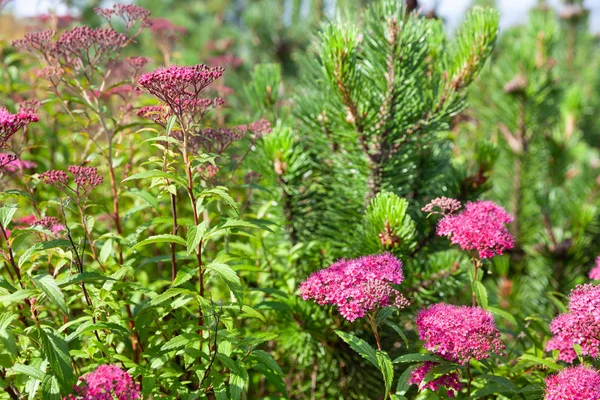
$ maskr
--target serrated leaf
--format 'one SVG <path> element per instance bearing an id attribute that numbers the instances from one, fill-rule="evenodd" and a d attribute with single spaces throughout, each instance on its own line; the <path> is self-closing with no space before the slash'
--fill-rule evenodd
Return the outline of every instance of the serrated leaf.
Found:
<path id="1" fill-rule="evenodd" d="M 335 330 L 335 333 L 355 351 L 372 364 L 379 369 L 379 362 L 377 357 L 376 352 L 368 343 L 361 339 L 349 333 L 343 332 L 344 331 Z"/>
<path id="2" fill-rule="evenodd" d="M 131 247 L 130 251 L 132 251 L 149 244 L 158 243 L 176 243 L 186 247 L 186 241 L 182 238 L 176 235 L 168 234 L 162 234 L 160 235 L 155 235 L 143 240 L 132 247 Z"/>
<path id="3" fill-rule="evenodd" d="M 408 363 L 423 362 L 428 361 L 439 362 L 441 358 L 429 354 L 415 353 L 403 355 L 393 360 L 393 364 L 400 363 Z"/>
<path id="4" fill-rule="evenodd" d="M 43 274 L 32 277 L 35 284 L 49 299 L 52 302 L 59 307 L 62 312 L 66 315 L 68 315 L 68 312 L 65 301 L 64 296 L 59 286 L 52 276 L 48 274 Z"/>
<path id="5" fill-rule="evenodd" d="M 413 367 L 408 367 L 401 375 L 398 379 L 396 389 L 396 396 L 404 396 L 407 392 L 412 384 L 408 383 L 411 376 L 413 371 Z"/>
<path id="6" fill-rule="evenodd" d="M 194 334 L 180 334 L 170 340 L 161 347 L 161 351 L 168 351 L 182 347 L 183 347 L 190 342 L 194 340 L 199 340 L 199 336 Z"/>
<path id="7" fill-rule="evenodd" d="M 243 291 L 240 279 L 236 273 L 231 267 L 226 264 L 217 262 L 212 262 L 206 266 L 206 270 L 215 272 L 224 280 L 226 284 L 234 295 L 238 302 L 241 304 L 243 303 Z"/>
<path id="8" fill-rule="evenodd" d="M 196 268 L 183 268 L 177 271 L 176 277 L 173 281 L 171 287 L 175 287 L 179 286 L 193 278 L 197 273 L 198 269 L 198 267 L 194 267 Z"/>
<path id="9" fill-rule="evenodd" d="M 8 205 L 0 207 L 0 224 L 6 229 L 12 220 L 12 219 L 18 208 L 16 205 Z"/>
<path id="10" fill-rule="evenodd" d="M 177 183 L 183 187 L 187 187 L 187 182 L 183 178 L 178 175 L 174 173 L 165 172 L 160 170 L 149 170 L 151 171 L 146 171 L 135 174 L 126 178 L 121 182 L 125 182 L 134 180 L 149 179 L 160 178 L 169 180 Z"/>
<path id="11" fill-rule="evenodd" d="M 394 374 L 394 370 L 392 362 L 389 356 L 386 352 L 380 350 L 376 350 L 376 356 L 379 366 L 380 371 L 381 371 L 383 376 L 386 389 L 385 397 L 387 397 L 390 391 L 393 380 Z"/>
<path id="12" fill-rule="evenodd" d="M 405 343 L 405 344 L 408 349 L 409 345 L 408 339 L 407 337 L 399 326 L 394 323 L 393 322 L 386 319 L 386 320 L 383 321 L 383 323 L 390 327 L 402 338 Z"/>
<path id="13" fill-rule="evenodd" d="M 51 368 L 62 390 L 68 392 L 71 390 L 75 380 L 75 376 L 71 362 L 67 342 L 49 329 L 42 328 L 38 329 L 44 353 L 49 362 Z"/>
<path id="14" fill-rule="evenodd" d="M 200 198 L 215 196 L 225 201 L 239 216 L 239 211 L 236 203 L 227 191 L 227 188 L 223 187 L 218 187 L 204 191 L 199 195 L 199 199 Z"/>
<path id="15" fill-rule="evenodd" d="M 189 227 L 187 234 L 186 240 L 187 250 L 186 254 L 189 256 L 191 254 L 198 251 L 198 247 L 204 236 L 208 228 L 208 222 L 204 221 L 197 225 L 198 226 L 193 226 Z"/>
<path id="16" fill-rule="evenodd" d="M 33 367 L 34 366 L 19 364 L 21 363 L 16 363 L 12 368 L 13 372 L 20 374 L 24 374 L 34 379 L 41 381 L 45 378 L 45 373 L 37 368 Z"/>
<path id="17" fill-rule="evenodd" d="M 562 369 L 560 365 L 559 365 L 551 359 L 547 358 L 543 358 L 537 357 L 529 354 L 525 354 L 520 357 L 520 361 L 521 360 L 529 361 L 534 363 L 543 365 L 554 371 Z"/>
<path id="18" fill-rule="evenodd" d="M 31 297 L 38 294 L 39 292 L 38 290 L 26 289 L 20 289 L 15 292 L 7 295 L 0 296 L 0 302 L 6 306 L 10 305 L 10 304 L 23 301 L 26 298 Z"/>
<path id="19" fill-rule="evenodd" d="M 485 309 L 489 308 L 488 307 L 488 295 L 487 290 L 483 284 L 479 281 L 475 281 L 473 284 L 477 302 L 479 306 Z"/>
<path id="20" fill-rule="evenodd" d="M 103 245 L 100 252 L 99 258 L 101 263 L 105 263 L 111 254 L 113 250 L 113 246 L 112 248 L 113 243 L 111 239 L 107 239 Z"/>
<path id="21" fill-rule="evenodd" d="M 43 380 L 41 385 L 42 391 L 42 400 L 60 400 L 60 386 L 58 381 L 55 376 L 46 375 Z"/>

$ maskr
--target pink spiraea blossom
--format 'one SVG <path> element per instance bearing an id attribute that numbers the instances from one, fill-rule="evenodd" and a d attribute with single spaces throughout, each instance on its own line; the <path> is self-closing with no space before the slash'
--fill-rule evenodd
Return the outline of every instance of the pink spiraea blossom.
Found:
<path id="1" fill-rule="evenodd" d="M 37 167 L 36 163 L 32 161 L 24 160 L 19 159 L 16 155 L 3 153 L 0 153 L 0 168 L 5 170 L 9 172 L 15 172 L 19 170 L 31 169 Z"/>
<path id="2" fill-rule="evenodd" d="M 572 367 L 568 367 L 557 374 L 549 376 L 545 381 L 546 385 L 545 400 L 596 400 L 600 399 L 600 372 L 590 367 L 583 365 Z"/>
<path id="3" fill-rule="evenodd" d="M 596 280 L 600 280 L 600 255 L 598 258 L 597 256 L 595 263 L 595 267 L 590 270 L 589 275 L 589 279 Z"/>
<path id="4" fill-rule="evenodd" d="M 165 128 L 168 120 L 172 115 L 168 107 L 161 105 L 157 105 L 153 106 L 145 106 L 139 109 L 136 113 L 136 115 L 142 118 L 147 119 L 154 122 L 159 125 Z"/>
<path id="5" fill-rule="evenodd" d="M 74 193 L 77 198 L 84 198 L 88 196 L 93 189 L 101 184 L 104 179 L 99 175 L 95 167 L 69 166 L 68 170 L 72 176 L 76 186 L 75 190 L 69 187 L 69 176 L 65 171 L 59 170 L 50 170 L 40 174 L 40 179 L 43 182 L 54 186 L 61 190 L 69 196 Z"/>
<path id="6" fill-rule="evenodd" d="M 118 367 L 113 365 L 101 365 L 94 371 L 80 378 L 81 384 L 74 387 L 76 395 L 70 395 L 64 400 L 73 400 L 77 399 L 84 400 L 111 400 L 115 399 L 122 400 L 133 400 L 142 398 L 139 386 L 133 380 L 129 374 Z"/>
<path id="7" fill-rule="evenodd" d="M 149 27 L 155 39 L 161 41 L 174 41 L 179 35 L 183 35 L 187 33 L 187 29 L 183 27 L 179 26 L 164 18 L 151 18 L 149 21 Z"/>
<path id="8" fill-rule="evenodd" d="M 329 267 L 313 274 L 299 286 L 299 291 L 303 299 L 307 300 L 312 299 L 319 305 L 335 305 L 342 316 L 351 321 L 364 317 L 370 311 L 389 306 L 403 308 L 408 305 L 408 301 L 399 291 L 392 287 L 392 284 L 399 284 L 403 281 L 402 262 L 391 254 L 387 254 L 366 256 L 355 259 L 337 261 Z"/>
<path id="9" fill-rule="evenodd" d="M 546 351 L 559 350 L 559 359 L 571 363 L 578 357 L 574 349 L 575 344 L 580 345 L 582 354 L 590 357 L 597 358 L 600 356 L 600 285 L 587 284 L 580 285 L 573 289 L 569 297 L 569 311 L 556 317 L 550 324 L 550 330 L 554 336 L 546 343 Z"/>
<path id="10" fill-rule="evenodd" d="M 203 64 L 193 66 L 172 66 L 168 68 L 159 68 L 151 72 L 143 74 L 138 81 L 141 87 L 156 97 L 169 107 L 172 113 L 177 116 L 180 122 L 186 125 L 191 125 L 200 121 L 210 110 L 223 104 L 223 98 L 202 98 L 202 91 L 214 81 L 222 76 L 224 69 L 220 67 L 209 67 Z"/>
<path id="11" fill-rule="evenodd" d="M 65 230 L 65 226 L 61 223 L 59 219 L 55 217 L 44 217 L 34 221 L 29 224 L 32 226 L 39 226 L 49 231 L 55 235 Z"/>
<path id="12" fill-rule="evenodd" d="M 140 22 L 140 29 L 149 25 L 148 19 L 150 15 L 150 11 L 142 7 L 131 4 L 116 4 L 111 8 L 102 8 L 98 7 L 93 10 L 99 16 L 103 18 L 112 26 L 112 18 L 115 17 L 121 19 L 125 25 L 126 30 L 131 29 L 138 22 Z"/>
<path id="13" fill-rule="evenodd" d="M 6 109 L 0 107 L 0 148 L 6 148 L 10 140 L 15 133 L 22 128 L 27 126 L 29 123 L 36 122 L 39 120 L 37 113 L 29 108 L 20 108 L 16 114 L 12 114 Z"/>
<path id="14" fill-rule="evenodd" d="M 409 380 L 409 383 L 418 385 L 420 390 L 428 389 L 436 392 L 440 387 L 446 387 L 447 391 L 446 393 L 448 397 L 454 397 L 461 389 L 460 377 L 458 372 L 454 371 L 443 375 L 426 383 L 422 382 L 432 368 L 439 364 L 433 362 L 427 361 L 413 371 Z"/>
<path id="15" fill-rule="evenodd" d="M 424 212 L 431 214 L 441 214 L 445 215 L 448 214 L 452 214 L 458 211 L 463 206 L 458 200 L 450 198 L 444 197 L 440 197 L 434 199 L 420 210 Z"/>
<path id="16" fill-rule="evenodd" d="M 146 57 L 136 56 L 132 57 L 128 57 L 126 60 L 127 62 L 133 69 L 138 70 L 144 67 L 149 61 Z"/>
<path id="17" fill-rule="evenodd" d="M 481 258 L 489 258 L 499 255 L 514 247 L 514 238 L 507 229 L 506 225 L 515 219 L 501 207 L 490 201 L 467 202 L 464 211 L 457 214 L 447 214 L 438 222 L 437 231 L 438 236 L 448 236 L 453 244 L 458 244 L 464 250 L 476 250 Z"/>
<path id="18" fill-rule="evenodd" d="M 472 359 L 480 360 L 488 357 L 493 353 L 501 355 L 505 347 L 499 338 L 500 334 L 495 324 L 493 316 L 487 311 L 479 307 L 457 306 L 440 303 L 420 311 L 417 316 L 416 323 L 419 338 L 424 341 L 423 346 L 428 350 L 448 360 L 465 365 Z"/>

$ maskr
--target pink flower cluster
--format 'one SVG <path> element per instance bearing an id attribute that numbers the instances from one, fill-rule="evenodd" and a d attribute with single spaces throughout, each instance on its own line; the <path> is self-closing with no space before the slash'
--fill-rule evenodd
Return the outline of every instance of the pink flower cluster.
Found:
<path id="1" fill-rule="evenodd" d="M 36 112 L 28 108 L 20 108 L 16 114 L 12 114 L 6 109 L 0 107 L 0 148 L 6 148 L 9 141 L 17 131 L 32 122 L 37 122 L 39 119 Z"/>
<path id="2" fill-rule="evenodd" d="M 299 290 L 303 300 L 313 299 L 319 305 L 336 305 L 341 315 L 350 321 L 364 317 L 367 312 L 381 307 L 392 306 L 403 309 L 409 303 L 400 292 L 390 285 L 399 284 L 403 281 L 402 262 L 387 252 L 387 254 L 366 256 L 355 259 L 337 261 L 329 267 L 313 274 L 304 282 L 300 285 Z"/>
<path id="3" fill-rule="evenodd" d="M 598 358 L 600 354 L 600 285 L 586 284 L 577 286 L 571 293 L 569 299 L 569 312 L 558 316 L 550 323 L 550 330 L 554 336 L 547 342 L 546 351 L 559 350 L 559 359 L 571 363 L 578 357 L 574 349 L 574 345 L 577 344 L 581 346 L 582 355 Z"/>
<path id="4" fill-rule="evenodd" d="M 139 109 L 136 113 L 137 116 L 150 120 L 163 127 L 166 127 L 168 119 L 172 115 L 168 108 L 162 105 L 158 105 L 154 106 L 145 106 Z"/>
<path id="5" fill-rule="evenodd" d="M 135 57 L 128 57 L 126 60 L 131 67 L 136 70 L 138 70 L 142 68 L 148 63 L 148 59 L 145 57 L 137 56 L 133 56 Z"/>
<path id="6" fill-rule="evenodd" d="M 420 311 L 417 316 L 416 325 L 420 339 L 424 341 L 424 348 L 448 360 L 465 365 L 472 359 L 480 360 L 489 357 L 491 353 L 502 354 L 505 347 L 499 338 L 500 334 L 495 324 L 493 316 L 487 311 L 479 307 L 457 306 L 440 303 Z"/>
<path id="7" fill-rule="evenodd" d="M 454 397 L 461 389 L 460 376 L 456 371 L 445 374 L 424 384 L 423 381 L 431 369 L 438 365 L 438 363 L 427 361 L 413 371 L 409 380 L 409 384 L 416 384 L 419 386 L 419 390 L 429 389 L 436 392 L 439 388 L 444 387 L 448 388 L 446 395 L 449 397 Z"/>
<path id="8" fill-rule="evenodd" d="M 139 385 L 136 384 L 128 373 L 113 365 L 101 365 L 93 372 L 87 374 L 79 379 L 83 382 L 80 386 L 73 387 L 78 396 L 71 395 L 64 400 L 71 400 L 77 399 L 86 400 L 133 400 L 142 398 L 140 391 Z"/>
<path id="9" fill-rule="evenodd" d="M 172 113 L 178 117 L 181 122 L 192 124 L 202 119 L 205 114 L 212 109 L 223 104 L 223 100 L 219 98 L 209 99 L 200 97 L 202 91 L 215 80 L 221 77 L 224 70 L 220 67 L 209 67 L 203 64 L 192 66 L 174 66 L 167 68 L 159 68 L 152 72 L 143 74 L 139 80 L 139 84 L 151 94 L 159 99 L 170 108 Z"/>
<path id="10" fill-rule="evenodd" d="M 463 206 L 458 200 L 450 198 L 444 197 L 435 198 L 421 209 L 424 212 L 432 214 L 452 214 L 458 211 Z M 442 212 L 436 211 L 438 208 Z"/>
<path id="11" fill-rule="evenodd" d="M 99 16 L 107 20 L 111 26 L 112 18 L 115 17 L 120 18 L 125 24 L 126 29 L 129 30 L 136 22 L 140 21 L 142 26 L 149 26 L 148 18 L 150 14 L 150 11 L 142 7 L 131 4 L 116 4 L 111 8 L 102 8 L 98 7 L 93 10 Z"/>
<path id="12" fill-rule="evenodd" d="M 187 34 L 187 29 L 183 27 L 179 26 L 164 18 L 151 18 L 149 21 L 149 27 L 156 39 L 170 41 L 175 40 L 178 35 Z"/>
<path id="13" fill-rule="evenodd" d="M 82 198 L 88 196 L 91 191 L 102 183 L 103 179 L 102 177 L 98 175 L 97 169 L 93 167 L 71 166 L 67 169 L 72 175 L 77 188 L 73 190 L 68 186 L 69 180 L 69 176 L 65 171 L 59 170 L 50 170 L 40 174 L 40 180 L 45 183 L 53 185 L 62 190 L 69 195 L 74 192 L 78 198 Z"/>
<path id="14" fill-rule="evenodd" d="M 29 169 L 37 167 L 36 163 L 32 161 L 18 159 L 17 155 L 2 153 L 0 153 L 0 167 L 10 172 L 15 172 L 22 169 Z"/>
<path id="15" fill-rule="evenodd" d="M 40 226 L 45 229 L 56 235 L 62 231 L 65 230 L 65 226 L 61 223 L 59 219 L 55 217 L 45 217 L 38 220 L 34 220 L 31 224 L 31 226 Z"/>
<path id="16" fill-rule="evenodd" d="M 590 367 L 583 365 L 567 368 L 555 375 L 550 376 L 545 380 L 546 386 L 545 400 L 596 400 L 600 399 L 600 372 Z"/>
<path id="17" fill-rule="evenodd" d="M 480 258 L 489 258 L 502 254 L 514 246 L 514 238 L 506 228 L 506 224 L 512 222 L 514 218 L 501 207 L 490 201 L 468 202 L 464 211 L 457 214 L 447 214 L 439 222 L 437 228 L 437 234 L 441 236 L 448 236 L 453 244 L 459 244 L 463 250 L 477 250 Z"/>
<path id="18" fill-rule="evenodd" d="M 600 255 L 598 258 L 597 256 L 595 263 L 595 267 L 590 270 L 589 275 L 589 279 L 596 280 L 600 280 Z"/>

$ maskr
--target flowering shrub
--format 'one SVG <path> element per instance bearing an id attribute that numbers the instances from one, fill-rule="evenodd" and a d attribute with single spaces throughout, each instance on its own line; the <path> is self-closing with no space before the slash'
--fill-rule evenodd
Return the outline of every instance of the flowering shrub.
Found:
<path id="1" fill-rule="evenodd" d="M 221 5 L 162 2 L 112 5 L 70 15 L 45 15 L 28 21 L 27 32 L 0 44 L 0 399 L 354 399 L 427 400 L 439 398 L 524 399 L 599 399 L 600 286 L 589 281 L 600 280 L 598 162 L 584 97 L 593 92 L 554 72 L 579 70 L 577 57 L 559 54 L 558 30 L 567 29 L 573 42 L 587 31 L 578 27 L 587 14 L 573 6 L 557 25 L 545 10 L 527 29 L 517 28 L 502 49 L 530 49 L 523 59 L 512 57 L 489 77 L 483 67 L 497 43 L 498 12 L 474 6 L 452 38 L 446 36 L 440 20 L 425 18 L 400 1 L 379 0 L 347 21 L 325 23 L 312 46 L 307 33 L 326 11 L 300 29 L 294 21 L 318 9 L 289 11 L 287 2 L 264 1 L 222 13 Z M 494 102 L 462 114 L 468 100 Z M 486 81 L 496 85 L 494 93 L 471 94 Z M 592 81 L 598 66 L 589 59 L 589 70 L 579 75 Z M 492 113 L 507 113 L 491 125 Z M 518 74 L 503 76 L 515 64 Z M 152 3 L 153 13 L 140 5 Z"/>

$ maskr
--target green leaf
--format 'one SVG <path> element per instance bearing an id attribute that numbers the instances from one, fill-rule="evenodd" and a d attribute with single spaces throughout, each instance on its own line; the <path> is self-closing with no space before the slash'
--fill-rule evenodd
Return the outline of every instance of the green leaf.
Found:
<path id="1" fill-rule="evenodd" d="M 58 380 L 55 376 L 46 375 L 43 380 L 41 385 L 42 391 L 42 400 L 61 400 L 60 393 L 60 388 Z M 73 389 L 70 387 L 69 391 Z"/>
<path id="2" fill-rule="evenodd" d="M 255 350 L 251 353 L 270 369 L 277 373 L 278 375 L 283 376 L 283 372 L 273 357 L 268 353 L 263 350 Z"/>
<path id="3" fill-rule="evenodd" d="M 8 205 L 0 207 L 0 224 L 6 229 L 12 220 L 12 219 L 18 208 L 16 205 Z"/>
<path id="4" fill-rule="evenodd" d="M 510 313 L 504 310 L 494 307 L 488 307 L 488 310 L 493 314 L 501 317 L 505 319 L 513 325 L 516 326 L 518 325 L 516 318 Z"/>
<path id="5" fill-rule="evenodd" d="M 401 363 L 408 363 L 423 362 L 428 361 L 439 362 L 441 358 L 429 354 L 415 353 L 403 355 L 397 358 L 393 362 L 394 364 Z"/>
<path id="6" fill-rule="evenodd" d="M 122 181 L 125 182 L 134 180 L 161 178 L 170 180 L 177 183 L 183 187 L 187 187 L 187 183 L 185 179 L 174 173 L 170 173 L 159 170 L 149 170 L 151 171 L 146 171 L 132 175 Z"/>
<path id="7" fill-rule="evenodd" d="M 188 256 L 193 253 L 198 251 L 198 247 L 204 236 L 208 228 L 208 224 L 205 220 L 199 224 L 189 227 L 187 234 L 186 244 L 187 246 L 187 254 Z"/>
<path id="8" fill-rule="evenodd" d="M 213 228 L 205 237 L 206 240 L 214 236 L 217 232 L 228 229 L 239 228 L 264 229 L 273 232 L 272 230 L 266 227 L 255 224 L 247 221 L 241 220 L 231 219 L 220 225 Z"/>
<path id="9" fill-rule="evenodd" d="M 13 303 L 22 302 L 26 298 L 31 297 L 38 294 L 40 292 L 36 290 L 26 289 L 20 289 L 15 292 L 7 295 L 0 296 L 0 301 L 3 305 L 7 306 Z"/>
<path id="10" fill-rule="evenodd" d="M 33 280 L 36 286 L 55 304 L 56 304 L 65 315 L 68 315 L 68 312 L 65 301 L 64 296 L 59 286 L 52 276 L 48 274 L 42 274 L 33 277 Z"/>
<path id="11" fill-rule="evenodd" d="M 170 340 L 161 347 L 161 351 L 168 351 L 182 347 L 183 347 L 192 341 L 196 340 L 197 341 L 201 338 L 196 334 L 181 334 L 176 336 Z"/>
<path id="12" fill-rule="evenodd" d="M 199 195 L 199 199 L 200 198 L 215 196 L 225 201 L 239 216 L 239 211 L 236 203 L 233 199 L 229 194 L 226 187 L 218 187 L 204 191 Z"/>
<path id="13" fill-rule="evenodd" d="M 14 372 L 18 374 L 23 374 L 27 375 L 32 378 L 41 381 L 43 380 L 45 376 L 44 372 L 34 367 L 29 365 L 25 365 L 18 363 L 16 363 L 12 368 L 13 372 Z"/>
<path id="14" fill-rule="evenodd" d="M 489 308 L 488 307 L 488 297 L 487 290 L 483 284 L 479 281 L 474 281 L 476 282 L 473 282 L 476 299 L 479 306 L 485 309 Z"/>
<path id="15" fill-rule="evenodd" d="M 335 330 L 335 333 L 355 351 L 372 364 L 379 369 L 379 363 L 378 358 L 376 352 L 368 343 L 361 339 L 349 333 L 343 332 L 344 331 Z"/>
<path id="16" fill-rule="evenodd" d="M 189 268 L 184 267 L 184 268 L 178 270 L 175 278 L 172 283 L 171 287 L 175 287 L 179 286 L 193 278 L 197 273 L 199 267 Z"/>
<path id="17" fill-rule="evenodd" d="M 38 329 L 44 353 L 50 364 L 50 366 L 62 390 L 66 392 L 70 391 L 75 381 L 75 377 L 70 358 L 67 342 L 52 331 L 46 328 Z"/>
<path id="18" fill-rule="evenodd" d="M 387 325 L 396 331 L 397 334 L 402 338 L 405 343 L 407 348 L 409 347 L 408 337 L 407 339 L 407 337 L 399 326 L 392 322 L 388 320 L 384 320 L 383 323 Z"/>
<path id="19" fill-rule="evenodd" d="M 102 263 L 105 263 L 113 251 L 112 243 L 113 245 L 112 239 L 107 239 L 103 245 L 100 252 L 99 258 Z"/>
<path id="20" fill-rule="evenodd" d="M 160 235 L 155 235 L 143 240 L 132 247 L 131 247 L 130 251 L 136 250 L 141 247 L 145 246 L 149 244 L 158 243 L 176 243 L 186 247 L 186 241 L 182 238 L 176 235 L 168 234 L 162 234 Z"/>
<path id="21" fill-rule="evenodd" d="M 238 302 L 241 304 L 243 303 L 243 291 L 240 279 L 236 273 L 231 267 L 226 264 L 218 262 L 213 262 L 207 265 L 206 270 L 212 271 L 216 273 L 224 280 L 226 284 L 234 295 Z"/>
<path id="22" fill-rule="evenodd" d="M 525 354 L 520 357 L 520 360 L 525 361 L 529 361 L 539 365 L 539 364 L 543 365 L 547 367 L 551 370 L 556 371 L 561 369 L 561 366 L 559 365 L 551 359 L 549 358 L 543 358 L 537 357 L 529 354 Z"/>
<path id="23" fill-rule="evenodd" d="M 383 376 L 386 389 L 385 397 L 387 397 L 391 389 L 392 384 L 394 376 L 394 370 L 392 362 L 389 356 L 386 352 L 380 350 L 376 350 L 376 357 L 378 361 L 380 371 L 381 371 Z"/>
<path id="24" fill-rule="evenodd" d="M 402 374 L 398 379 L 396 389 L 396 393 L 394 393 L 398 396 L 404 396 L 407 392 L 409 389 L 411 385 L 409 382 L 414 367 L 408 367 Z"/>

